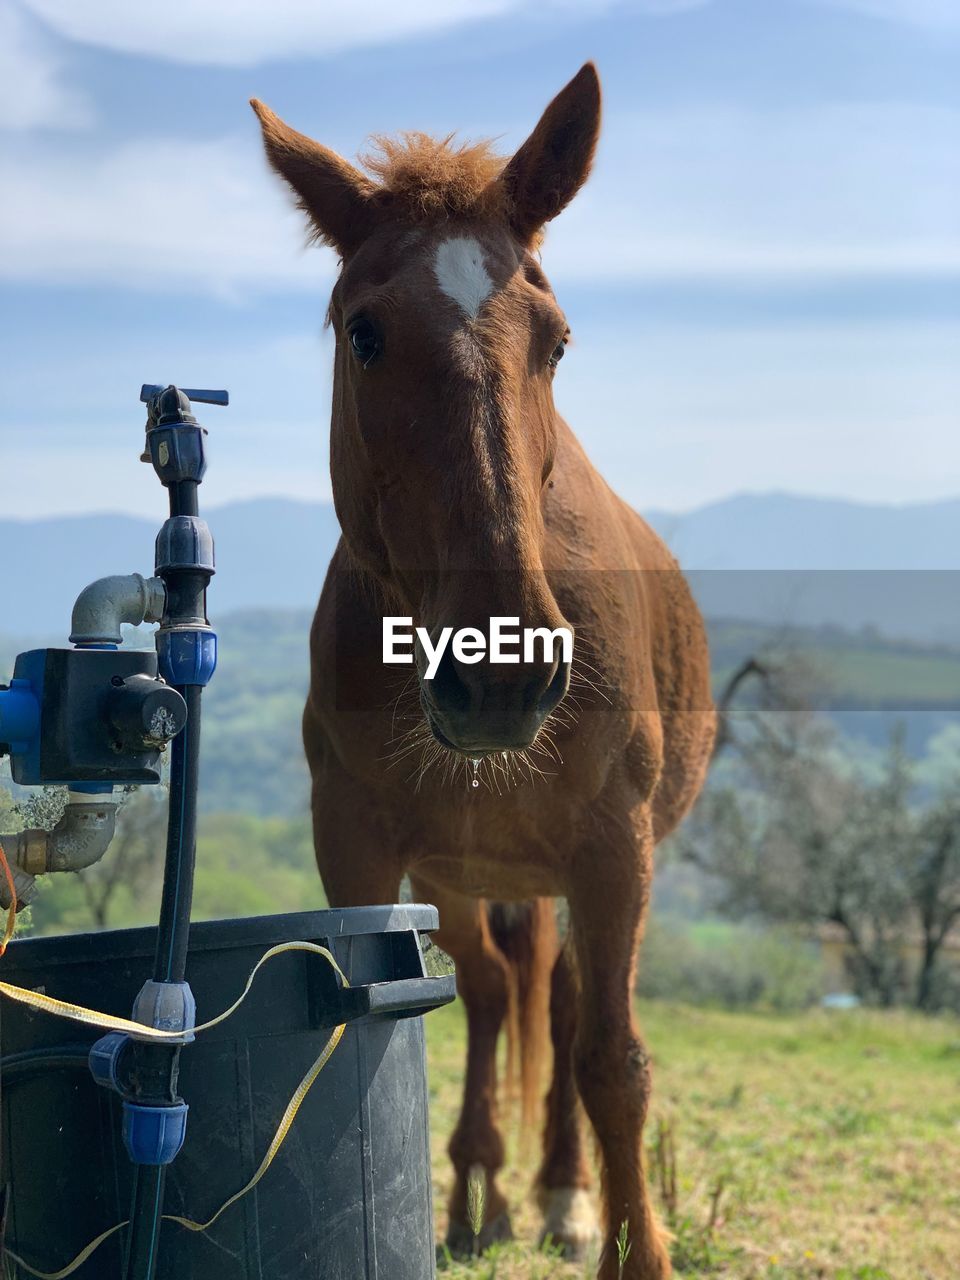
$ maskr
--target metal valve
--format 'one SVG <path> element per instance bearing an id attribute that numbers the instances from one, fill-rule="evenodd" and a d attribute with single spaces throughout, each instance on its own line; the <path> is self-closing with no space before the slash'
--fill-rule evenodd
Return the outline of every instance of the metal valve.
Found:
<path id="1" fill-rule="evenodd" d="M 146 440 L 141 461 L 153 464 L 162 483 L 168 486 L 186 479 L 201 481 L 205 468 L 202 439 L 206 433 L 192 412 L 191 400 L 222 406 L 229 405 L 229 393 L 225 390 L 179 388 L 173 385 L 142 384 L 139 400 L 147 405 Z"/>
<path id="2" fill-rule="evenodd" d="M 179 388 L 180 392 L 190 400 L 222 406 L 227 406 L 229 402 L 229 393 L 225 390 L 210 390 L 183 388 Z M 177 388 L 170 387 L 159 384 L 143 384 L 141 388 L 140 397 L 141 402 L 148 404 L 167 390 L 177 390 Z"/>
<path id="3" fill-rule="evenodd" d="M 187 710 L 185 701 L 176 689 L 146 674 L 138 673 L 126 677 L 114 676 L 111 683 L 113 687 L 108 697 L 108 717 L 116 733 L 115 750 L 141 752 L 162 747 L 180 732 L 186 722 Z"/>

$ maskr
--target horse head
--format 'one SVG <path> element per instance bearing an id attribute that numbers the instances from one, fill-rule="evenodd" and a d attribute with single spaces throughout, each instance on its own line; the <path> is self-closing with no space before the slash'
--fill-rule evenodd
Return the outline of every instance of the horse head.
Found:
<path id="1" fill-rule="evenodd" d="M 566 625 L 544 569 L 544 497 L 554 466 L 558 430 L 552 383 L 569 338 L 568 324 L 536 256 L 544 225 L 567 205 L 588 176 L 599 130 L 600 94 L 596 70 L 588 63 L 549 105 L 531 135 L 509 160 L 498 157 L 487 143 L 460 145 L 415 133 L 378 141 L 379 151 L 357 168 L 326 147 L 292 129 L 256 100 L 269 163 L 293 190 L 316 238 L 337 250 L 342 264 L 328 310 L 336 341 L 331 439 L 333 496 L 345 543 L 358 567 L 377 578 L 394 612 L 406 613 L 432 637 L 447 627 L 485 629 L 491 616 L 518 618 L 521 627 L 555 630 Z M 472 757 L 529 746 L 569 688 L 569 662 L 559 655 L 500 663 L 459 660 L 450 648 L 429 681 L 422 645 L 416 648 L 421 704 L 433 735 L 446 747 Z"/>

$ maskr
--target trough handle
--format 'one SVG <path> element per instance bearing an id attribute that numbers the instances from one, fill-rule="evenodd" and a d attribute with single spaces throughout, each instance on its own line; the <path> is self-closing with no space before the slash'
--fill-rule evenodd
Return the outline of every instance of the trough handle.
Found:
<path id="1" fill-rule="evenodd" d="M 452 1002 L 456 995 L 455 974 L 392 980 L 340 989 L 337 1019 L 347 1023 L 353 1022 L 362 1018 L 388 1015 L 398 1018 L 418 1016 Z"/>

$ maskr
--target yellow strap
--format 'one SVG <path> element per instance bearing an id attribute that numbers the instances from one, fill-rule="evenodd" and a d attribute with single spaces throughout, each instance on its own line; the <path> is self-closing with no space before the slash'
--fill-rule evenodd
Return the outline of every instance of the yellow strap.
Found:
<path id="1" fill-rule="evenodd" d="M 15 930 L 17 907 L 17 897 L 14 879 L 2 845 L 0 843 L 0 860 L 7 884 L 10 898 L 3 937 L 0 941 L 0 958 L 4 955 Z"/>
<path id="2" fill-rule="evenodd" d="M 129 1220 L 125 1220 L 104 1231 L 92 1241 L 65 1267 L 59 1271 L 46 1273 L 33 1268 L 11 1250 L 5 1248 L 4 1256 L 10 1259 L 19 1267 L 38 1280 L 64 1280 L 79 1268 L 106 1240 L 129 1224 Z"/>
<path id="3" fill-rule="evenodd" d="M 179 1215 L 163 1215 L 161 1220 L 174 1222 L 193 1232 L 205 1232 L 229 1208 L 256 1186 L 268 1170 L 289 1133 L 300 1107 L 321 1072 L 338 1046 L 346 1028 L 342 1024 L 335 1027 L 319 1055 L 311 1065 L 289 1101 L 274 1135 L 260 1164 L 251 1179 L 239 1190 L 231 1195 L 205 1223 L 199 1223 Z M 0 983 L 0 992 L 12 999 L 40 1010 L 106 1029 L 125 1031 L 131 1027 L 140 1033 L 149 1032 L 151 1038 L 183 1037 L 181 1032 L 161 1032 L 132 1021 L 103 1014 L 6 983 Z M 270 948 L 255 965 L 239 998 L 225 1011 L 213 1019 L 194 1028 L 195 1033 L 206 1031 L 224 1021 L 239 1007 L 249 992 L 257 972 L 270 958 L 288 951 L 301 951 L 321 955 L 332 965 L 346 987 L 349 982 L 331 952 L 318 944 L 303 942 L 288 942 Z M 128 1219 L 103 1232 L 92 1241 L 64 1268 L 55 1272 L 42 1272 L 32 1267 L 12 1251 L 6 1249 L 4 1254 L 36 1280 L 64 1280 L 78 1269 L 106 1240 L 129 1224 Z"/>
<path id="4" fill-rule="evenodd" d="M 335 1028 L 321 1053 L 311 1066 L 288 1103 L 276 1132 L 256 1172 L 246 1185 L 227 1199 L 205 1223 L 198 1223 L 184 1217 L 173 1215 L 164 1215 L 164 1220 L 175 1222 L 193 1232 L 204 1232 L 220 1217 L 223 1212 L 251 1190 L 261 1179 L 269 1168 L 286 1137 L 303 1102 L 316 1079 L 337 1047 L 345 1030 L 345 1023 Z"/>
<path id="5" fill-rule="evenodd" d="M 0 993 L 16 1002 L 44 1012 L 103 1029 L 123 1032 L 141 1040 L 169 1042 L 184 1041 L 185 1032 L 153 1028 L 127 1018 L 104 1014 L 42 993 L 0 981 Z M 264 954 L 251 971 L 244 989 L 236 1001 L 218 1016 L 193 1028 L 194 1034 L 199 1034 L 216 1026 L 232 1015 L 245 999 L 260 968 L 273 957 L 288 951 L 303 951 L 322 956 L 331 964 L 345 985 L 350 985 L 330 950 L 315 943 L 296 941 L 275 945 Z"/>

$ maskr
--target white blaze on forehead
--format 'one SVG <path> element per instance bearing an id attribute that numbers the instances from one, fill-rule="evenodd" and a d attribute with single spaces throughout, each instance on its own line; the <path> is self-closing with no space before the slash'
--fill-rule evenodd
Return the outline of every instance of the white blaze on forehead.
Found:
<path id="1" fill-rule="evenodd" d="M 494 283 L 485 266 L 483 249 L 476 239 L 468 237 L 456 237 L 444 241 L 437 247 L 434 270 L 441 291 L 456 303 L 469 318 L 476 319 L 483 302 L 493 293 Z"/>

